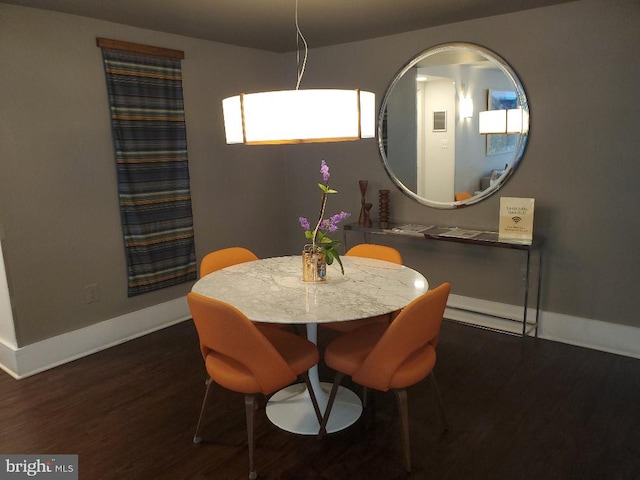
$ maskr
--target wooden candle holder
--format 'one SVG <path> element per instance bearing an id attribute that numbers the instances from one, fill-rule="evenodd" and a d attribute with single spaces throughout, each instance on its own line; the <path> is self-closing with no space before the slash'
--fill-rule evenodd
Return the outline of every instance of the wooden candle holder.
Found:
<path id="1" fill-rule="evenodd" d="M 390 194 L 390 190 L 379 190 L 379 228 L 388 228 L 389 222 L 389 212 Z"/>

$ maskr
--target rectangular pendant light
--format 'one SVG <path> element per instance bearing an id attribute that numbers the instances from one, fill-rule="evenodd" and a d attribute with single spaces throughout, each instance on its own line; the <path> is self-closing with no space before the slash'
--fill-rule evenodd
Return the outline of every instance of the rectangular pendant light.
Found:
<path id="1" fill-rule="evenodd" d="M 479 134 L 518 134 L 527 133 L 529 126 L 528 122 L 529 118 L 528 113 L 521 108 L 508 109 L 484 111 L 479 113 Z"/>
<path id="2" fill-rule="evenodd" d="M 350 141 L 375 137 L 375 97 L 374 93 L 357 90 L 323 89 L 310 89 L 263 92 L 239 95 L 223 99 L 223 107 L 226 142 L 230 144 L 241 143 L 252 145 Z"/>
<path id="3" fill-rule="evenodd" d="M 527 112 L 526 112 L 521 108 L 507 110 L 507 123 L 506 127 L 507 133 L 527 133 L 529 125 L 528 124 L 529 117 Z"/>

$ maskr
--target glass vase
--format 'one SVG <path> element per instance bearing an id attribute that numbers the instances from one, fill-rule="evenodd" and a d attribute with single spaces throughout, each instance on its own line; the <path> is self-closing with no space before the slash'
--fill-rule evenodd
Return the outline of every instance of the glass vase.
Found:
<path id="1" fill-rule="evenodd" d="M 326 281 L 326 259 L 324 250 L 320 247 L 306 244 L 302 252 L 303 280 L 305 282 L 322 282 Z"/>

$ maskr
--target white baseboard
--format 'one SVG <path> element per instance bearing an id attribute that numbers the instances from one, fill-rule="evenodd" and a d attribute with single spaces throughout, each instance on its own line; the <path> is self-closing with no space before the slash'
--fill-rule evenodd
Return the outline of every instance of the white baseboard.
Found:
<path id="1" fill-rule="evenodd" d="M 18 348 L 0 340 L 0 367 L 17 380 L 77 359 L 189 319 L 190 314 L 184 297 L 95 324 L 88 327 L 47 339 L 33 344 Z M 640 328 L 626 326 L 550 312 L 541 311 L 538 337 L 546 339 L 640 359 Z M 513 334 L 522 334 L 522 322 L 505 319 L 521 320 L 523 313 L 522 307 L 455 295 L 450 295 L 445 318 L 484 328 L 503 330 Z M 528 321 L 535 321 L 535 309 L 528 309 Z"/>
<path id="2" fill-rule="evenodd" d="M 0 367 L 16 379 L 20 379 L 108 348 L 186 320 L 191 318 L 185 296 L 108 320 L 74 331 L 63 334 L 32 344 L 17 348 L 0 340 Z"/>
<path id="3" fill-rule="evenodd" d="M 640 359 L 640 328 L 606 322 L 551 312 L 541 311 L 539 321 L 538 336 L 545 339 L 612 353 Z M 522 334 L 523 307 L 460 296 L 451 294 L 445 314 L 445 318 L 480 327 L 495 330 L 502 330 L 512 334 Z M 535 309 L 529 308 L 527 312 L 527 322 L 535 321 Z"/>

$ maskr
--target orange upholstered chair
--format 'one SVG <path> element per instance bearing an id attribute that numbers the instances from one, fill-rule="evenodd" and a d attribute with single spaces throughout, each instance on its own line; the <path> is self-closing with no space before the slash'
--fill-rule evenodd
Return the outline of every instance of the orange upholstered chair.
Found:
<path id="1" fill-rule="evenodd" d="M 192 292 L 187 295 L 188 304 L 198 333 L 200 348 L 208 375 L 205 394 L 194 438 L 194 443 L 200 443 L 199 431 L 212 381 L 229 390 L 245 394 L 245 401 L 249 456 L 249 479 L 256 479 L 257 475 L 254 465 L 254 448 L 255 442 L 253 429 L 257 395 L 262 394 L 268 395 L 294 382 L 298 376 L 304 376 L 319 422 L 321 417 L 316 398 L 307 375 L 307 370 L 319 362 L 319 354 L 317 348 L 313 343 L 299 336 L 279 329 L 267 328 L 260 330 L 241 312 L 230 304 L 206 297 Z"/>
<path id="2" fill-rule="evenodd" d="M 454 197 L 455 201 L 460 201 L 471 198 L 473 196 L 468 192 L 462 191 L 464 192 L 459 192 L 455 193 Z"/>
<path id="3" fill-rule="evenodd" d="M 420 296 L 403 309 L 391 324 L 377 324 L 361 327 L 334 340 L 325 348 L 324 357 L 325 364 L 337 372 L 335 378 L 321 426 L 319 436 L 323 436 L 337 390 L 342 378 L 346 375 L 350 376 L 354 382 L 365 387 L 385 392 L 392 389 L 397 395 L 402 427 L 405 464 L 407 471 L 411 469 L 406 388 L 415 384 L 429 376 L 435 390 L 442 419 L 446 429 L 446 420 L 433 369 L 436 363 L 436 347 L 445 308 L 450 291 L 450 284 L 444 283 L 438 287 Z"/>
<path id="4" fill-rule="evenodd" d="M 345 253 L 345 256 L 350 256 L 363 257 L 388 261 L 402 265 L 403 261 L 400 252 L 392 247 L 374 244 L 360 244 L 354 246 Z M 350 332 L 363 325 L 378 322 L 387 323 L 393 318 L 389 315 L 382 315 L 380 316 L 359 320 L 343 322 L 335 322 L 318 324 L 321 326 L 341 332 Z"/>
<path id="5" fill-rule="evenodd" d="M 398 264 L 402 264 L 403 260 L 399 251 L 389 246 L 365 243 L 363 244 L 356 245 L 349 249 L 345 254 L 347 256 L 354 256 L 370 258 L 388 261 Z"/>
<path id="6" fill-rule="evenodd" d="M 226 267 L 241 263 L 257 260 L 259 259 L 254 253 L 247 249 L 242 247 L 231 247 L 214 251 L 206 255 L 202 260 L 200 264 L 200 278 L 208 274 Z"/>

